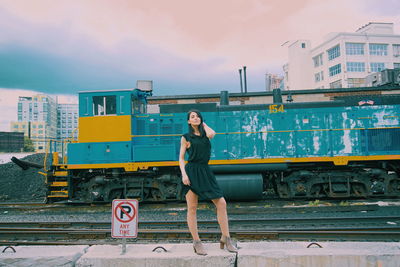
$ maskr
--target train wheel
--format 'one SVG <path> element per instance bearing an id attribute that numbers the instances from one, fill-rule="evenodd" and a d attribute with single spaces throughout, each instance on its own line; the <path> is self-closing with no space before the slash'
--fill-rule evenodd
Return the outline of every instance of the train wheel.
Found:
<path id="1" fill-rule="evenodd" d="M 326 193 L 325 195 L 322 185 L 318 184 L 313 184 L 315 185 L 312 185 L 310 192 L 310 196 L 314 198 L 325 197 L 326 197 Z"/>
<path id="2" fill-rule="evenodd" d="M 389 183 L 388 188 L 389 194 L 394 194 L 392 195 L 400 196 L 400 180 L 398 179 L 394 179 Z"/>
<path id="3" fill-rule="evenodd" d="M 109 196 L 109 200 L 111 201 L 115 199 L 122 199 L 123 197 L 122 190 L 114 190 L 110 192 Z"/>
<path id="4" fill-rule="evenodd" d="M 362 184 L 358 184 L 354 183 L 352 184 L 351 185 L 351 194 L 357 197 L 367 197 L 367 191 L 364 185 Z"/>

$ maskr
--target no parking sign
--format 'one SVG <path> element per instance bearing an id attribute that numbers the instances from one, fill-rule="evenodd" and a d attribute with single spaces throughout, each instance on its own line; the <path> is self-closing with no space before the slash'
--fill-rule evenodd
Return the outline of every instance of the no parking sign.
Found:
<path id="1" fill-rule="evenodd" d="M 112 238 L 136 238 L 138 230 L 138 201 L 135 199 L 117 199 L 112 201 Z"/>

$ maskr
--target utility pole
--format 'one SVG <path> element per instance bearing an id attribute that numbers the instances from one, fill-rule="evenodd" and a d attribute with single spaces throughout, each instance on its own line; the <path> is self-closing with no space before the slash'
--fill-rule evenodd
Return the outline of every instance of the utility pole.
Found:
<path id="1" fill-rule="evenodd" d="M 243 93 L 243 89 L 242 76 L 242 69 L 239 69 L 240 81 L 240 85 L 241 93 Z"/>
<path id="2" fill-rule="evenodd" d="M 244 80 L 244 90 L 246 94 L 247 92 L 247 86 L 246 71 L 246 66 L 243 66 Z"/>

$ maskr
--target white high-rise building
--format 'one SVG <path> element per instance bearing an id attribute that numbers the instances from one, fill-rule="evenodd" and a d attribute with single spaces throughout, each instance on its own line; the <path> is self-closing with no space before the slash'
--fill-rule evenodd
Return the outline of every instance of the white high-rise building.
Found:
<path id="1" fill-rule="evenodd" d="M 57 137 L 59 140 L 76 139 L 78 134 L 77 130 L 78 126 L 78 104 L 58 104 L 57 107 L 58 118 L 57 131 Z"/>
<path id="2" fill-rule="evenodd" d="M 48 141 L 56 138 L 57 116 L 57 110 L 56 103 L 50 96 L 42 94 L 38 94 L 31 97 L 26 97 L 20 96 L 18 102 L 18 122 L 11 122 L 11 131 L 16 132 L 24 132 L 24 135 L 32 139 L 36 152 L 45 152 L 47 143 Z"/>
<path id="3" fill-rule="evenodd" d="M 385 69 L 400 68 L 400 35 L 394 34 L 393 23 L 376 23 L 372 22 L 351 33 L 344 32 L 336 33 L 331 33 L 326 37 L 324 42 L 312 48 L 309 40 L 298 40 L 290 44 L 288 48 L 288 63 L 283 66 L 285 77 L 285 89 L 296 90 L 304 89 L 361 87 L 366 85 L 365 77 L 372 73 Z"/>
<path id="4" fill-rule="evenodd" d="M 274 89 L 280 88 L 281 86 L 282 80 L 283 82 L 283 77 L 279 75 L 268 73 L 266 73 L 265 78 L 265 85 L 266 91 L 271 91 Z M 284 89 L 283 87 L 282 89 Z"/>

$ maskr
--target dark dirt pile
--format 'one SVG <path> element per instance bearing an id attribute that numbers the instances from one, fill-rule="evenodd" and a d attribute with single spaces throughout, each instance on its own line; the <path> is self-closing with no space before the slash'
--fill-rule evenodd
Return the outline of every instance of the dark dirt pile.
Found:
<path id="1" fill-rule="evenodd" d="M 10 161 L 9 163 L 0 165 L 0 202 L 44 202 L 46 194 L 45 176 L 37 172 L 44 172 L 44 169 L 30 168 L 25 170 Z M 30 155 L 20 159 L 22 160 L 43 165 L 45 156 L 44 152 Z M 47 162 L 47 167 L 51 163 L 51 158 L 48 157 Z"/>

